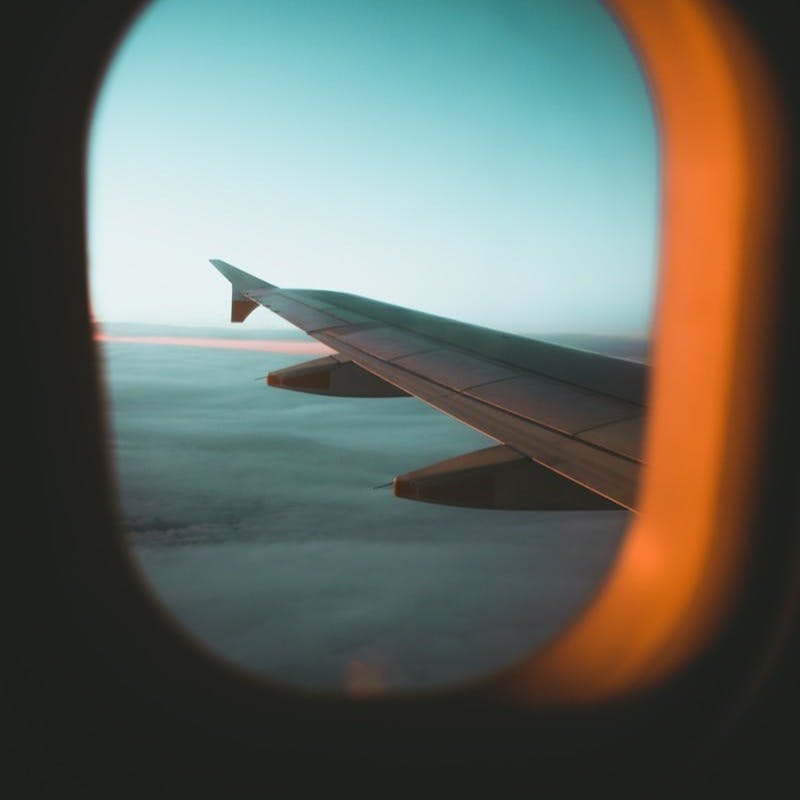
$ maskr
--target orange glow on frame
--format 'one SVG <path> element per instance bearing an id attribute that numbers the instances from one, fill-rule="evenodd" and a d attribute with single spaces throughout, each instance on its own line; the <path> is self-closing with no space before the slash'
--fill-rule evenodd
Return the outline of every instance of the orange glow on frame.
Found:
<path id="1" fill-rule="evenodd" d="M 692 658 L 719 627 L 730 608 L 745 555 L 753 499 L 747 476 L 758 461 L 763 410 L 758 396 L 769 366 L 770 298 L 774 292 L 771 245 L 777 214 L 778 123 L 763 66 L 729 12 L 718 3 L 701 0 L 609 0 L 608 4 L 639 54 L 650 87 L 661 137 L 662 221 L 659 292 L 654 336 L 653 365 L 639 510 L 609 577 L 595 600 L 564 634 L 512 673 L 511 689 L 515 697 L 547 703 L 592 702 L 652 686 Z"/>

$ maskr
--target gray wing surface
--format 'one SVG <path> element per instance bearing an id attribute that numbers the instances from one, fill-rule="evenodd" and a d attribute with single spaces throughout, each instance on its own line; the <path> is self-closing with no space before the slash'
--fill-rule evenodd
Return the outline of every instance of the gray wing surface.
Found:
<path id="1" fill-rule="evenodd" d="M 328 395 L 386 397 L 409 394 L 495 440 L 500 444 L 394 478 L 394 494 L 412 499 L 473 507 L 553 510 L 635 508 L 648 369 L 645 364 L 501 332 L 349 294 L 329 291 L 279 288 L 219 260 L 210 261 L 232 284 L 231 320 L 240 322 L 260 304 L 335 350 L 333 356 L 270 373 L 266 381 L 273 386 Z"/>

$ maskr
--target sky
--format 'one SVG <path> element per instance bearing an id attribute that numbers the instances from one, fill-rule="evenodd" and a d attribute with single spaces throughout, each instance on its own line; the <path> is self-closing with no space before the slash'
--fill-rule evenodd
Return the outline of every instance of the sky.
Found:
<path id="1" fill-rule="evenodd" d="M 229 285 L 207 262 L 219 257 L 280 286 L 347 291 L 508 331 L 647 334 L 651 317 L 657 254 L 658 167 L 656 130 L 645 83 L 626 40 L 602 5 L 594 0 L 295 0 L 156 0 L 136 19 L 113 59 L 99 93 L 88 141 L 88 232 L 92 309 L 98 320 L 224 326 L 229 314 Z M 287 323 L 262 310 L 245 323 L 250 328 L 285 328 Z"/>

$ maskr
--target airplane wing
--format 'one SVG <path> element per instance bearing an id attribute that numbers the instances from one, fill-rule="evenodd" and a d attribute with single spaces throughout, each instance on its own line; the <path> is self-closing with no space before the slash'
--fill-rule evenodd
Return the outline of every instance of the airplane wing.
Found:
<path id="1" fill-rule="evenodd" d="M 644 364 L 505 333 L 345 293 L 279 288 L 217 259 L 210 261 L 232 284 L 231 321 L 241 322 L 260 304 L 335 350 L 334 355 L 270 373 L 266 381 L 272 386 L 327 395 L 373 397 L 411 395 L 496 440 L 498 445 L 444 461 L 393 479 L 395 495 L 430 502 L 486 508 L 553 510 L 635 508 L 648 367 Z"/>

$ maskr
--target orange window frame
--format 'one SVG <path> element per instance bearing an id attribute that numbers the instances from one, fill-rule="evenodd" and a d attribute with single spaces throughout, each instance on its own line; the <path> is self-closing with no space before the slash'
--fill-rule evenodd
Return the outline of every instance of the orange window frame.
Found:
<path id="1" fill-rule="evenodd" d="M 750 477 L 758 464 L 766 414 L 763 391 L 769 372 L 771 306 L 777 273 L 772 245 L 778 230 L 780 142 L 780 122 L 765 66 L 732 15 L 721 3 L 706 0 L 611 0 L 606 4 L 622 26 L 639 57 L 651 91 L 660 134 L 661 204 L 660 285 L 657 298 L 650 396 L 639 507 L 614 567 L 590 606 L 559 637 L 512 672 L 504 687 L 520 700 L 541 703 L 581 703 L 606 700 L 657 685 L 698 654 L 731 612 L 747 555 L 755 499 Z"/>

